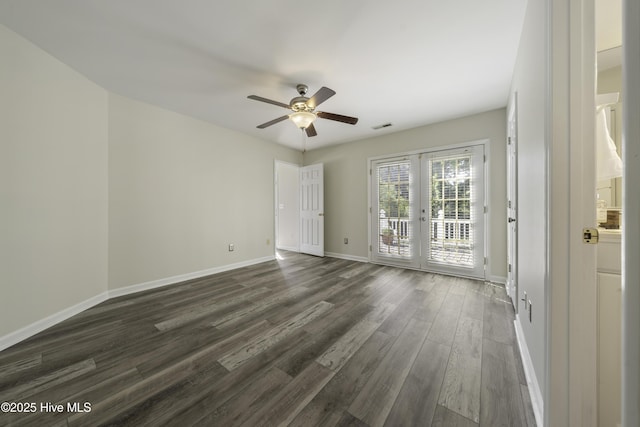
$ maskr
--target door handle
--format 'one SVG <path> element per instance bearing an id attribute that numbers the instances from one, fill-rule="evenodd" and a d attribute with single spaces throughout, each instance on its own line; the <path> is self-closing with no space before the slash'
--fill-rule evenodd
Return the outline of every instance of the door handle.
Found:
<path id="1" fill-rule="evenodd" d="M 516 220 L 516 218 L 508 218 L 508 221 L 509 223 L 517 221 Z"/>
<path id="2" fill-rule="evenodd" d="M 317 214 L 320 216 L 324 216 L 324 213 L 320 212 L 322 213 Z"/>

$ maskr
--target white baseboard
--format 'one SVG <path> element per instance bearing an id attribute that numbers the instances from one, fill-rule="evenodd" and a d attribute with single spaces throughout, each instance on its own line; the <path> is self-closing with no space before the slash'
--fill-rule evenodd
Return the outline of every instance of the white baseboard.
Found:
<path id="1" fill-rule="evenodd" d="M 107 292 L 102 293 L 44 318 L 0 338 L 0 351 L 1 351 L 51 327 L 83 311 L 107 300 L 109 297 Z"/>
<path id="2" fill-rule="evenodd" d="M 284 246 L 280 245 L 275 249 L 282 250 L 293 252 L 300 252 L 300 251 L 299 247 L 289 246 Z"/>
<path id="3" fill-rule="evenodd" d="M 325 252 L 325 256 L 335 258 L 348 260 L 368 263 L 369 261 L 367 257 L 362 257 L 345 254 L 336 253 L 330 252 Z"/>
<path id="4" fill-rule="evenodd" d="M 523 331 L 519 320 L 519 316 L 516 316 L 514 323 L 517 340 L 519 347 L 531 400 L 536 423 L 539 426 L 543 426 L 544 404 L 541 391 L 537 380 L 528 348 L 525 340 Z"/>
<path id="5" fill-rule="evenodd" d="M 275 256 L 268 256 L 213 268 L 143 283 L 110 290 L 95 296 L 31 324 L 16 331 L 10 333 L 4 336 L 0 337 L 0 351 L 16 344 L 44 330 L 109 299 L 134 293 L 169 285 L 178 283 L 189 280 L 261 263 L 274 260 Z"/>
<path id="6" fill-rule="evenodd" d="M 504 285 L 506 285 L 506 281 L 507 281 L 506 277 L 490 275 L 486 277 L 486 280 L 492 283 L 496 283 Z"/>
<path id="7" fill-rule="evenodd" d="M 275 255 L 245 261 L 213 268 L 174 276 L 124 287 L 108 290 L 109 299 L 148 290 L 174 284 L 223 272 L 274 260 Z"/>

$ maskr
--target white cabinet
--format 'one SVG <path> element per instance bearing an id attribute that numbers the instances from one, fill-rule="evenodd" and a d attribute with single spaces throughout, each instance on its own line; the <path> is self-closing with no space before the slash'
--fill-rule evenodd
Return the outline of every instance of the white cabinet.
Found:
<path id="1" fill-rule="evenodd" d="M 610 426 L 615 427 L 621 423 L 621 344 L 622 315 L 621 286 L 621 236 L 619 231 L 600 230 L 600 240 L 598 246 L 597 271 L 598 327 L 598 425 L 603 427 Z"/>

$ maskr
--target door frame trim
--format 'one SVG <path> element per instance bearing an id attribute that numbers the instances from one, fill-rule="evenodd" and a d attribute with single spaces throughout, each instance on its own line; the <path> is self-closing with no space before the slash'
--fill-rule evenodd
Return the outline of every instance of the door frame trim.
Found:
<path id="1" fill-rule="evenodd" d="M 513 247 L 514 254 L 510 257 L 509 253 L 510 249 L 509 245 L 510 223 L 507 222 L 507 273 L 505 285 L 509 294 L 509 259 L 513 262 L 515 274 L 512 274 L 512 280 L 514 281 L 513 292 L 510 296 L 517 315 L 519 311 L 519 295 L 517 275 L 518 271 L 518 225 L 517 221 L 518 215 L 518 100 L 517 91 L 514 91 L 507 107 L 507 156 L 506 160 L 507 164 L 506 168 L 507 192 L 507 204 L 510 198 L 509 188 L 513 190 L 515 202 L 515 216 L 516 220 Z M 512 119 L 514 122 L 515 141 L 513 142 L 515 152 L 514 171 L 510 171 L 510 162 L 511 162 L 509 150 L 510 125 Z M 507 206 L 507 221 L 509 216 L 509 207 Z M 509 182 L 513 179 L 513 183 Z"/>
<path id="2" fill-rule="evenodd" d="M 564 425 L 595 426 L 597 422 L 596 297 L 596 246 L 582 243 L 582 227 L 595 225 L 595 15 L 595 0 L 546 0 L 547 38 L 546 60 L 547 72 L 546 116 L 545 120 L 546 182 L 545 230 L 546 234 L 545 315 L 545 355 L 544 426 Z"/>

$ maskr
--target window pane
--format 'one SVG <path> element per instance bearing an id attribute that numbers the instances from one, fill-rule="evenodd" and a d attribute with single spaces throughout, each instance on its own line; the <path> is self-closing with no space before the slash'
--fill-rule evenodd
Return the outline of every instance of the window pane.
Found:
<path id="1" fill-rule="evenodd" d="M 431 160 L 431 219 L 431 234 L 429 254 L 430 259 L 439 262 L 460 265 L 473 265 L 472 247 L 471 204 L 471 155 L 455 155 L 450 158 Z"/>
<path id="2" fill-rule="evenodd" d="M 378 253 L 395 256 L 407 257 L 411 256 L 410 205 L 410 161 L 403 161 L 377 165 L 378 204 L 377 208 L 378 214 L 378 240 L 377 245 Z"/>

